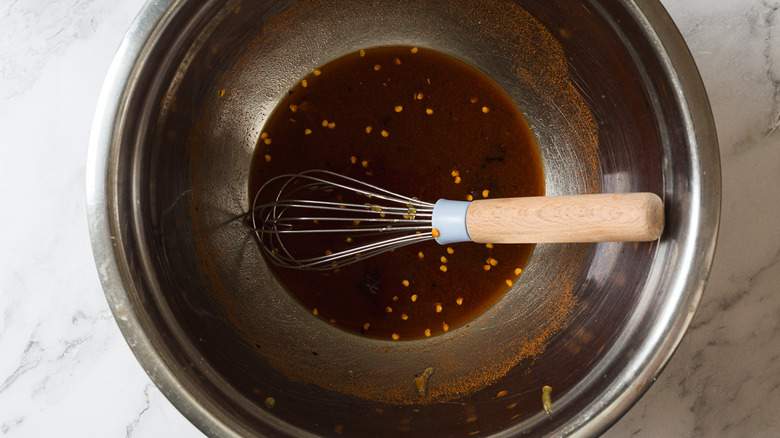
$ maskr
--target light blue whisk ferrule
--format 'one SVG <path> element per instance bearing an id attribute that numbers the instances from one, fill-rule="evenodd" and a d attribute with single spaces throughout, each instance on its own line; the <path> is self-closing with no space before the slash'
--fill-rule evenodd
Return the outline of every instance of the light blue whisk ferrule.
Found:
<path id="1" fill-rule="evenodd" d="M 435 203 L 432 215 L 432 224 L 433 228 L 439 231 L 439 236 L 434 239 L 441 245 L 444 245 L 452 243 L 465 242 L 471 241 L 466 226 L 466 215 L 470 202 L 466 201 L 456 201 L 441 199 Z"/>

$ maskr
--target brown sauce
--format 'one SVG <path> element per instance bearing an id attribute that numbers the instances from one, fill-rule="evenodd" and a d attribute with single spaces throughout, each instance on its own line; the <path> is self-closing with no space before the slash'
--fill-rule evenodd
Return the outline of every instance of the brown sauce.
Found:
<path id="1" fill-rule="evenodd" d="M 307 75 L 283 98 L 266 122 L 255 153 L 250 182 L 250 200 L 264 182 L 275 176 L 312 169 L 326 169 L 431 203 L 441 198 L 457 200 L 544 195 L 544 180 L 541 159 L 529 127 L 513 101 L 485 74 L 459 60 L 433 50 L 403 46 L 369 48 L 337 58 Z M 332 271 L 302 271 L 271 266 L 286 289 L 315 315 L 356 334 L 385 339 L 409 340 L 434 336 L 468 323 L 496 303 L 521 274 L 534 245 L 491 245 L 464 243 L 442 246 L 430 241 L 400 249 Z"/>

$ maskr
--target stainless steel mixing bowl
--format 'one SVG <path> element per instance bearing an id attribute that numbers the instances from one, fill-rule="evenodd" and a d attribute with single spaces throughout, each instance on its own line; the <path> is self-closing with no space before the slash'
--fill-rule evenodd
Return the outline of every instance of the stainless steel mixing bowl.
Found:
<path id="1" fill-rule="evenodd" d="M 98 269 L 112 312 L 137 358 L 161 390 L 199 429 L 212 436 L 290 435 L 415 436 L 597 435 L 620 417 L 653 382 L 685 332 L 701 296 L 712 260 L 719 218 L 720 180 L 717 141 L 707 98 L 691 56 L 670 18 L 657 1 L 410 0 L 348 1 L 210 1 L 162 0 L 148 2 L 124 39 L 106 80 L 96 113 L 88 160 L 88 199 L 91 236 Z M 287 294 L 268 271 L 250 234 L 234 219 L 247 210 L 249 162 L 264 121 L 282 95 L 303 75 L 334 57 L 362 48 L 390 44 L 420 45 L 454 55 L 487 73 L 517 102 L 535 132 L 544 163 L 548 194 L 653 191 L 664 198 L 667 222 L 660 242 L 538 245 L 520 281 L 491 309 L 467 326 L 427 340 L 395 342 L 366 339 L 338 329 L 314 317 Z M 413 381 L 428 367 L 434 368 L 427 397 L 418 397 Z M 553 414 L 544 414 L 541 399 L 543 385 L 553 387 Z"/>

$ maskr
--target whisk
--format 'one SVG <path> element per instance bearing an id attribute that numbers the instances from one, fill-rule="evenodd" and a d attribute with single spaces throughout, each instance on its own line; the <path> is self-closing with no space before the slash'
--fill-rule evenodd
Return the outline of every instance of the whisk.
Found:
<path id="1" fill-rule="evenodd" d="M 595 194 L 564 196 L 481 199 L 473 201 L 455 201 L 442 199 L 432 203 L 401 195 L 347 176 L 324 170 L 309 170 L 300 173 L 277 176 L 264 184 L 256 193 L 249 216 L 254 230 L 268 259 L 278 266 L 304 270 L 333 270 L 411 244 L 434 239 L 443 245 L 460 242 L 493 243 L 537 243 L 629 241 L 651 241 L 660 238 L 664 225 L 663 202 L 653 193 Z"/>

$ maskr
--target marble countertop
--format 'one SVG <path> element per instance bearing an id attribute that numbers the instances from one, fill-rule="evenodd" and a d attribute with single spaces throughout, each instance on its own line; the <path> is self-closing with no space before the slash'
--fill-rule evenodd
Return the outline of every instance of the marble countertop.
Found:
<path id="1" fill-rule="evenodd" d="M 57 2 L 0 0 L 0 152 L 0 206 L 0 377 L 0 435 L 12 437 L 76 436 L 83 437 L 198 437 L 203 436 L 159 392 L 136 361 L 111 316 L 96 273 L 89 242 L 85 203 L 85 160 L 91 121 L 100 87 L 117 46 L 143 2 L 139 0 L 62 0 Z M 721 148 L 723 195 L 721 230 L 710 280 L 692 326 L 663 373 L 636 406 L 606 433 L 608 437 L 732 436 L 769 437 L 780 433 L 780 210 L 780 46 L 780 0 L 662 0 L 681 30 L 700 69 L 711 100 Z"/>

